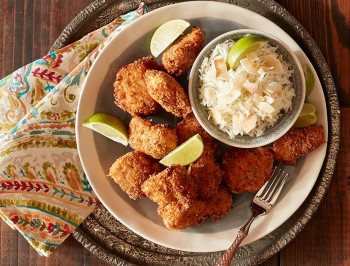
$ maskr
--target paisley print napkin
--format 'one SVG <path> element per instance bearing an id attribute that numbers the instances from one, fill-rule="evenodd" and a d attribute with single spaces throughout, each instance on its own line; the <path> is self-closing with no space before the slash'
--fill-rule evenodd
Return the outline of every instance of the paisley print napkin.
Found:
<path id="1" fill-rule="evenodd" d="M 41 255 L 48 256 L 57 248 L 94 209 L 99 203 L 92 190 L 81 166 L 76 146 L 75 129 L 75 118 L 78 100 L 82 87 L 83 82 L 93 62 L 106 44 L 113 36 L 140 16 L 147 12 L 147 8 L 142 2 L 138 9 L 127 14 L 116 18 L 113 22 L 89 34 L 80 40 L 47 55 L 17 70 L 0 81 L 0 217 L 13 228 L 18 230 Z"/>

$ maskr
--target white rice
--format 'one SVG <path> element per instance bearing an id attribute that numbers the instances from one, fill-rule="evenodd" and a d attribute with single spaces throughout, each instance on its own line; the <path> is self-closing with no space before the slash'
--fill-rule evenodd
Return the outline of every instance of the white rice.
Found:
<path id="1" fill-rule="evenodd" d="M 220 70 L 215 65 L 215 60 L 223 62 L 226 62 L 227 56 L 230 49 L 235 41 L 227 41 L 216 46 L 210 56 L 205 58 L 202 63 L 200 70 L 200 78 L 201 82 L 200 93 L 200 98 L 202 103 L 207 109 L 209 115 L 207 119 L 212 119 L 216 125 L 233 139 L 238 135 L 261 136 L 266 129 L 274 125 L 282 114 L 290 109 L 292 105 L 292 100 L 295 95 L 295 91 L 292 83 L 290 79 L 292 73 L 287 64 L 283 59 L 281 55 L 277 54 L 276 49 L 265 41 L 256 52 L 247 55 L 248 60 L 243 60 L 235 71 L 231 69 L 225 69 L 222 76 L 216 71 Z M 271 68 L 271 62 L 271 59 L 273 63 Z M 222 67 L 227 64 L 221 64 Z M 275 60 L 279 61 L 278 65 Z"/>

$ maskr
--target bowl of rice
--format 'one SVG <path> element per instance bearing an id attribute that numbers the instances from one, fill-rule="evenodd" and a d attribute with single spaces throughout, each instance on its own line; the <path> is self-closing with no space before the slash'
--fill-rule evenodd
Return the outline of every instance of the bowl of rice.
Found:
<path id="1" fill-rule="evenodd" d="M 192 67 L 189 78 L 189 96 L 191 105 L 196 118 L 205 130 L 216 139 L 228 145 L 243 148 L 252 148 L 270 144 L 285 134 L 293 125 L 300 113 L 305 99 L 305 80 L 302 67 L 296 56 L 288 46 L 272 35 L 264 32 L 250 29 L 243 29 L 225 33 L 217 37 L 207 44 L 198 56 Z M 230 66 L 229 61 L 230 49 L 239 39 L 250 35 L 256 36 L 259 40 L 258 45 L 254 50 L 244 54 L 237 62 L 235 67 Z"/>

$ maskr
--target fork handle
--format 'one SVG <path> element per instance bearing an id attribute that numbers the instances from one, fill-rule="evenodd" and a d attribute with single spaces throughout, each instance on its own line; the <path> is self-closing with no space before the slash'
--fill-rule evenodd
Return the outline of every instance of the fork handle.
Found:
<path id="1" fill-rule="evenodd" d="M 220 259 L 216 262 L 215 266 L 229 266 L 233 258 L 236 251 L 240 244 L 243 240 L 248 234 L 250 227 L 250 226 L 254 220 L 257 216 L 258 215 L 253 214 L 247 222 L 240 228 L 234 241 L 231 245 L 224 253 Z"/>

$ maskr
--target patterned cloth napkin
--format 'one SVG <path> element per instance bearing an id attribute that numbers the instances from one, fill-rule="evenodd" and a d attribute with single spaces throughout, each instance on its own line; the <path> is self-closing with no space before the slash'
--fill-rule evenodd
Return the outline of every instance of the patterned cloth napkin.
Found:
<path id="1" fill-rule="evenodd" d="M 106 44 L 121 30 L 143 14 L 147 12 L 147 8 L 142 2 L 138 9 L 127 14 L 118 17 L 111 23 L 91 33 L 79 40 L 63 48 L 53 52 L 17 70 L 0 81 L 0 215 L 13 229 L 17 229 L 41 255 L 48 256 L 59 246 L 94 209 L 99 203 L 92 190 L 86 177 L 83 172 L 77 151 L 75 133 L 75 118 L 78 100 L 84 80 L 93 62 Z"/>

